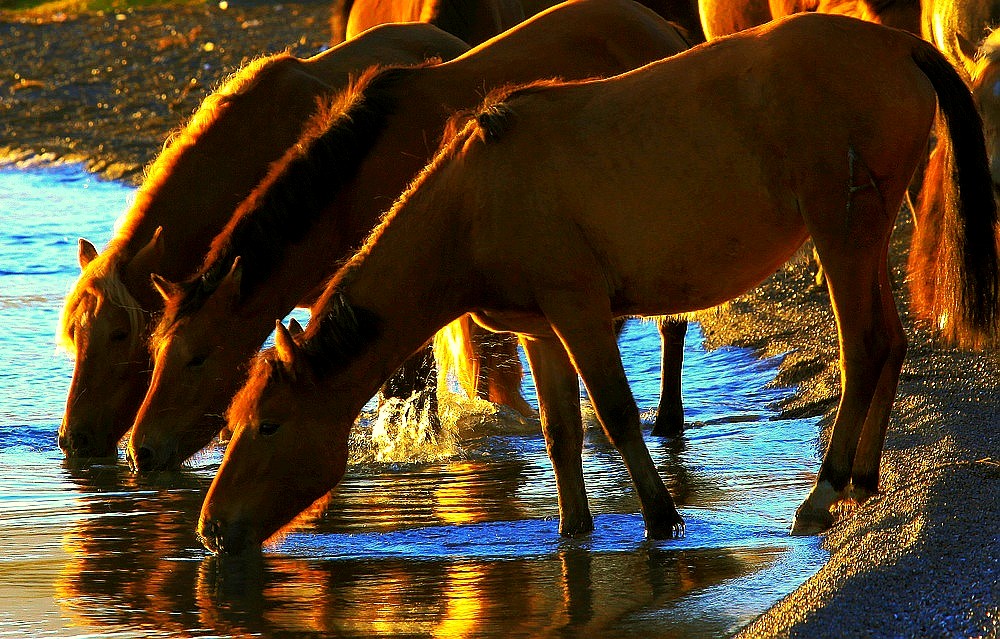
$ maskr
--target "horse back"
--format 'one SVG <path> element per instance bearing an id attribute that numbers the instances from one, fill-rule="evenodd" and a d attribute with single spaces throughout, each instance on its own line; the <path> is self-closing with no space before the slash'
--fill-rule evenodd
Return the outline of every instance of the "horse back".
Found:
<path id="1" fill-rule="evenodd" d="M 482 247 L 481 258 L 514 270 L 518 262 L 535 265 L 541 255 L 593 255 L 623 313 L 685 312 L 717 304 L 758 283 L 792 255 L 811 231 L 861 223 L 847 216 L 854 186 L 874 185 L 868 193 L 902 193 L 924 149 L 937 106 L 933 86 L 911 60 L 915 37 L 844 17 L 803 15 L 724 39 L 607 80 L 542 87 L 518 93 L 491 108 L 496 117 L 481 117 L 450 150 L 459 154 L 461 210 L 504 216 L 481 224 L 492 233 L 512 233 L 547 239 L 552 244 L 515 256 L 495 247 L 514 246 L 483 235 L 472 245 Z M 863 232 L 875 237 L 890 227 L 896 210 L 880 210 Z M 671 287 L 672 307 L 650 308 L 641 305 L 660 287 Z M 532 273 L 519 284 L 529 286 L 543 277 Z"/>

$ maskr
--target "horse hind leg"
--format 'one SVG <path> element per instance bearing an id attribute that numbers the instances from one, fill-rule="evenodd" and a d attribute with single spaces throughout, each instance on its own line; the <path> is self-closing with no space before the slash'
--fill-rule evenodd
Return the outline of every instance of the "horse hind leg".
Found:
<path id="1" fill-rule="evenodd" d="M 599 420 L 610 440 L 620 453 L 636 489 L 649 538 L 669 538 L 683 533 L 684 523 L 657 471 L 643 438 L 639 413 L 630 389 L 612 328 L 613 320 L 607 300 L 596 299 L 590 295 L 561 291 L 547 296 L 542 310 L 564 346 L 586 387 Z"/>
<path id="2" fill-rule="evenodd" d="M 832 506 L 847 498 L 855 460 L 863 430 L 867 427 L 882 433 L 881 420 L 887 420 L 894 395 L 905 344 L 889 286 L 887 255 L 889 238 L 898 205 L 889 215 L 883 201 L 902 202 L 901 189 L 892 189 L 892 195 L 883 200 L 883 194 L 873 182 L 859 181 L 852 161 L 846 212 L 827 211 L 822 223 L 813 218 L 810 229 L 824 268 L 838 329 L 841 354 L 841 396 L 830 442 L 813 489 L 796 513 L 792 534 L 815 534 L 829 528 L 833 524 Z M 863 166 L 857 171 L 870 181 L 871 175 Z M 873 437 L 867 446 L 874 447 Z"/>
<path id="3" fill-rule="evenodd" d="M 560 518 L 559 533 L 566 536 L 586 534 L 593 530 L 593 521 L 588 504 L 582 466 L 583 427 L 580 405 L 579 383 L 576 372 L 561 343 L 554 336 L 547 338 L 522 338 L 521 343 L 525 350 L 537 389 L 543 433 L 545 437 L 547 450 L 556 478 Z"/>
<path id="4" fill-rule="evenodd" d="M 907 347 L 905 335 L 892 294 L 888 268 L 883 268 L 879 272 L 883 326 L 889 345 L 889 354 L 882 369 L 873 399 L 862 430 L 852 468 L 851 481 L 851 498 L 861 504 L 878 491 L 881 457 L 892 408 Z M 882 262 L 887 264 L 887 255 Z"/>
<path id="5" fill-rule="evenodd" d="M 663 319 L 658 322 L 658 328 L 661 338 L 661 377 L 660 396 L 657 413 L 652 430 L 652 435 L 671 437 L 681 436 L 684 429 L 684 413 L 681 390 L 681 382 L 684 342 L 687 329 L 687 320 Z"/>

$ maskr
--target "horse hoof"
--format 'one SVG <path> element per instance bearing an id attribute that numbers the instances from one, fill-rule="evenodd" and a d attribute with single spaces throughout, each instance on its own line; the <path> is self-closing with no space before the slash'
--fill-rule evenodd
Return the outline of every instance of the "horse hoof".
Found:
<path id="1" fill-rule="evenodd" d="M 834 518 L 829 509 L 816 508 L 807 500 L 797 509 L 793 523 L 790 531 L 790 535 L 795 536 L 811 536 L 819 534 L 829 529 L 834 524 Z"/>
<path id="2" fill-rule="evenodd" d="M 850 498 L 859 505 L 864 503 L 869 499 L 878 493 L 877 489 L 873 489 L 862 486 L 852 484 L 850 491 Z"/>
<path id="3" fill-rule="evenodd" d="M 647 539 L 678 539 L 684 537 L 686 533 L 685 523 L 682 517 L 675 511 L 674 515 L 668 521 L 658 525 L 647 523 L 645 534 Z"/>
<path id="4" fill-rule="evenodd" d="M 683 415 L 679 416 L 672 416 L 666 415 L 661 418 L 659 415 L 654 422 L 651 432 L 652 436 L 669 437 L 676 437 L 682 435 L 684 430 L 684 420 Z"/>

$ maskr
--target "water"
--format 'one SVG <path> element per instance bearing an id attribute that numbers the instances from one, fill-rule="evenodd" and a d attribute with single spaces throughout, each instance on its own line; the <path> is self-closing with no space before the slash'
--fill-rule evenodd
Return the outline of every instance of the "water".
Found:
<path id="1" fill-rule="evenodd" d="M 815 539 L 788 538 L 786 530 L 818 467 L 813 420 L 769 421 L 768 405 L 790 391 L 766 387 L 776 365 L 737 348 L 703 352 L 697 330 L 689 330 L 684 383 L 689 429 L 681 441 L 646 440 L 687 522 L 687 536 L 680 540 L 645 542 L 635 497 L 618 455 L 593 426 L 588 432 L 584 466 L 597 531 L 585 540 L 559 538 L 554 481 L 538 428 L 483 406 L 445 402 L 461 429 L 431 454 L 367 443 L 373 432 L 394 437 L 374 416 L 358 429 L 354 464 L 325 509 L 254 560 L 222 560 L 203 552 L 193 532 L 200 503 L 222 456 L 219 448 L 208 449 L 182 470 L 135 479 L 122 464 L 85 465 L 65 463 L 54 441 L 73 365 L 52 346 L 61 301 L 77 276 L 76 238 L 83 235 L 102 247 L 110 237 L 113 218 L 125 209 L 131 190 L 66 168 L 34 172 L 0 171 L 0 637 L 123 637 L 312 636 L 477 637 L 481 636 L 722 637 L 730 635 L 814 573 L 826 558 Z M 621 343 L 636 398 L 650 420 L 657 401 L 659 372 L 658 336 L 652 323 L 630 323 Z"/>

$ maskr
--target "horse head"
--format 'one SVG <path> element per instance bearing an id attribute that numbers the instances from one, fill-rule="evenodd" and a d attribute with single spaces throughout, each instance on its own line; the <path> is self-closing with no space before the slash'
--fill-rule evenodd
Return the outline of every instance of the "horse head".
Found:
<path id="1" fill-rule="evenodd" d="M 205 546 L 213 552 L 236 554 L 256 548 L 280 531 L 303 511 L 323 498 L 344 476 L 348 457 L 348 436 L 355 417 L 346 406 L 342 414 L 312 410 L 316 406 L 334 406 L 325 398 L 330 392 L 317 383 L 308 357 L 304 355 L 291 332 L 278 322 L 274 348 L 260 354 L 252 365 L 247 383 L 234 399 L 227 415 L 234 433 L 223 462 L 202 507 L 198 530 Z"/>
<path id="2" fill-rule="evenodd" d="M 240 259 L 236 258 L 220 277 L 205 276 L 177 284 L 155 274 L 151 279 L 166 303 L 164 314 L 149 340 L 150 354 L 153 362 L 152 376 L 146 396 L 138 410 L 127 452 L 130 465 L 136 472 L 175 467 L 209 443 L 224 423 L 222 412 L 235 389 L 220 381 L 239 377 L 231 373 L 243 363 L 242 356 L 234 356 L 233 341 L 228 335 L 223 339 L 213 325 L 219 317 L 231 314 L 239 299 L 242 270 Z"/>
<path id="3" fill-rule="evenodd" d="M 129 261 L 98 254 L 92 243 L 80 239 L 78 257 L 82 273 L 75 287 L 67 297 L 61 318 L 58 339 L 61 346 L 75 358 L 75 366 L 64 415 L 59 431 L 59 444 L 68 457 L 107 457 L 115 455 L 117 443 L 131 426 L 131 417 L 141 401 L 147 385 L 149 364 L 142 338 L 146 330 L 147 316 L 127 283 L 137 273 L 162 258 L 162 240 L 159 228 L 149 243 Z"/>

